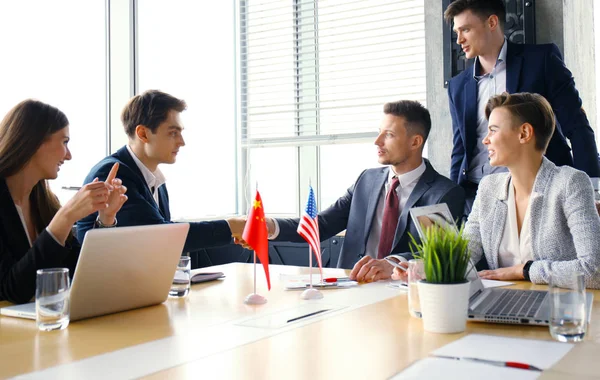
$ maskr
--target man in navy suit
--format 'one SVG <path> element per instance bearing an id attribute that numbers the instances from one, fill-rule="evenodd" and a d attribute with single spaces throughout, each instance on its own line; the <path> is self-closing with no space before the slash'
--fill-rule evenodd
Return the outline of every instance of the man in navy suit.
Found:
<path id="1" fill-rule="evenodd" d="M 186 108 L 185 102 L 170 95 L 156 90 L 150 90 L 131 99 L 122 112 L 121 119 L 129 139 L 128 145 L 121 148 L 114 154 L 105 158 L 93 167 L 83 183 L 90 183 L 96 178 L 103 180 L 108 174 L 115 161 L 120 163 L 118 175 L 128 190 L 128 200 L 117 214 L 118 227 L 171 223 L 168 193 L 164 177 L 157 165 L 175 163 L 179 149 L 185 145 L 182 133 L 183 129 L 179 116 Z M 241 236 L 245 221 L 235 218 L 208 222 L 192 222 L 183 251 L 193 251 L 208 247 L 229 244 L 232 236 Z M 86 232 L 93 227 L 96 217 L 95 213 L 77 222 L 77 238 L 82 243 Z"/>
<path id="2" fill-rule="evenodd" d="M 534 45 L 513 44 L 505 39 L 503 30 L 506 13 L 503 0 L 456 0 L 449 5 L 444 14 L 446 21 L 454 24 L 453 28 L 457 34 L 457 43 L 461 45 L 467 59 L 475 58 L 474 64 L 450 81 L 448 90 L 453 129 L 453 143 L 450 178 L 464 187 L 467 195 L 466 214 L 470 209 L 482 176 L 507 169 L 489 166 L 489 152 L 482 142 L 487 133 L 488 127 L 484 112 L 486 103 L 491 96 L 502 93 L 530 92 L 542 94 L 550 103 L 556 116 L 557 125 L 546 152 L 546 157 L 558 165 L 569 165 L 586 172 L 590 177 L 600 177 L 600 164 L 594 133 L 582 108 L 582 104 L 571 73 L 565 66 L 560 52 L 556 44 Z M 566 143 L 568 138 L 572 148 Z"/>
<path id="3" fill-rule="evenodd" d="M 374 281 L 391 277 L 393 267 L 383 258 L 392 254 L 410 252 L 409 244 L 410 240 L 409 233 L 418 240 L 418 233 L 409 215 L 410 208 L 441 203 L 447 203 L 454 217 L 461 217 L 464 205 L 464 192 L 462 188 L 438 173 L 422 155 L 423 147 L 431 128 L 430 114 L 426 108 L 416 101 L 400 101 L 384 105 L 384 115 L 376 142 L 379 163 L 387 166 L 363 171 L 353 186 L 331 206 L 318 214 L 320 240 L 325 240 L 346 229 L 345 239 L 337 266 L 348 269 L 353 268 L 350 277 L 359 281 Z M 296 233 L 299 219 L 266 219 L 270 238 L 280 241 L 303 242 L 302 238 Z M 397 206 L 396 222 L 392 222 L 385 215 L 388 201 L 392 194 L 390 187 L 394 188 L 396 183 Z M 388 247 L 382 249 L 383 231 L 387 227 Z"/>

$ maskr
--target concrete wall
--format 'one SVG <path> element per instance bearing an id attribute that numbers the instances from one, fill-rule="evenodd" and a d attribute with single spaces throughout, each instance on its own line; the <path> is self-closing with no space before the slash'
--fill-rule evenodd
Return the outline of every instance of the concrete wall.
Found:
<path id="1" fill-rule="evenodd" d="M 425 0 L 426 77 L 427 97 L 427 106 L 430 112 L 432 120 L 432 129 L 428 141 L 428 158 L 437 171 L 445 175 L 449 175 L 450 165 L 450 156 L 452 145 L 452 127 L 449 109 L 447 92 L 443 80 L 443 44 L 442 35 L 443 15 L 442 0 Z"/>
<path id="2" fill-rule="evenodd" d="M 563 53 L 566 65 L 572 72 L 585 109 L 592 126 L 596 131 L 596 89 L 593 6 L 593 0 L 536 0 L 536 33 L 537 43 L 555 42 Z M 430 111 L 433 124 L 428 146 L 428 156 L 433 165 L 440 173 L 448 175 L 450 168 L 450 157 L 452 145 L 452 130 L 446 90 L 443 86 L 443 67 L 442 32 L 443 12 L 441 0 L 425 0 L 425 24 L 427 67 L 427 106 Z"/>
<path id="3" fill-rule="evenodd" d="M 563 32 L 565 44 L 563 50 L 562 48 L 566 65 L 571 71 L 574 77 L 576 86 L 579 92 L 583 102 L 583 107 L 591 124 L 593 129 L 598 133 L 597 125 L 596 80 L 595 53 L 595 44 L 593 0 L 563 0 Z"/>

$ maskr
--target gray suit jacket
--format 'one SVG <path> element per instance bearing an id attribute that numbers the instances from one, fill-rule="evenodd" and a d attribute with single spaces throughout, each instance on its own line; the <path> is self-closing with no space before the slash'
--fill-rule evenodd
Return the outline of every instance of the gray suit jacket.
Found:
<path id="1" fill-rule="evenodd" d="M 600 289 L 600 276 L 597 270 L 600 264 L 600 220 L 594 204 L 594 191 L 588 176 L 583 172 L 567 166 L 557 167 L 545 157 L 536 177 L 530 201 L 530 217 L 533 263 L 530 268 L 530 278 L 533 283 L 548 283 L 550 271 L 554 273 L 559 287 L 568 285 L 568 274 L 578 271 L 584 272 L 587 287 Z M 465 236 L 470 239 L 469 248 L 476 263 L 484 254 L 491 270 L 498 268 L 498 252 L 508 213 L 507 205 L 510 173 L 499 173 L 486 176 L 480 183 L 473 207 L 465 227 Z"/>
<path id="2" fill-rule="evenodd" d="M 336 267 L 350 269 L 361 258 L 365 255 L 367 242 L 380 196 L 385 196 L 385 183 L 388 177 L 389 167 L 364 170 L 353 186 L 348 189 L 346 194 L 340 198 L 333 205 L 318 214 L 320 237 L 323 241 L 346 229 L 345 241 Z M 414 188 L 401 213 L 397 228 L 391 253 L 403 253 L 410 252 L 408 231 L 418 239 L 418 234 L 409 215 L 409 208 L 440 203 L 447 203 L 454 217 L 458 218 L 462 215 L 465 197 L 463 189 L 453 182 L 436 172 L 426 159 L 426 169 Z M 304 242 L 297 233 L 298 219 L 276 219 L 281 229 L 276 241 Z"/>

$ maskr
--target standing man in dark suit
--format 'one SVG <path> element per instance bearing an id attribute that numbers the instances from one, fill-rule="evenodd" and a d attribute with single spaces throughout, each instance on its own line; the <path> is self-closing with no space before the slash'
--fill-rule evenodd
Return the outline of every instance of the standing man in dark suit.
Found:
<path id="1" fill-rule="evenodd" d="M 385 104 L 383 119 L 376 142 L 379 163 L 388 166 L 365 170 L 356 181 L 336 203 L 318 214 L 320 238 L 325 240 L 346 229 L 345 239 L 337 266 L 343 268 L 353 268 L 350 277 L 359 281 L 374 281 L 391 277 L 393 267 L 383 258 L 392 254 L 410 252 L 408 232 L 418 240 L 418 234 L 409 214 L 410 208 L 441 203 L 447 203 L 454 217 L 461 217 L 464 205 L 464 191 L 452 181 L 436 172 L 429 162 L 422 157 L 423 148 L 431 128 L 430 112 L 417 101 L 401 101 Z M 270 238 L 279 241 L 303 242 L 302 238 L 297 234 L 298 219 L 266 219 Z"/>
<path id="2" fill-rule="evenodd" d="M 166 180 L 157 165 L 175 163 L 179 149 L 185 145 L 182 133 L 183 129 L 179 116 L 186 108 L 185 102 L 170 95 L 156 90 L 150 90 L 132 98 L 122 111 L 121 119 L 130 142 L 112 155 L 105 158 L 92 168 L 83 184 L 91 182 L 96 178 L 102 180 L 106 178 L 114 162 L 120 163 L 118 175 L 128 190 L 128 203 L 117 213 L 118 227 L 171 223 L 168 192 L 165 184 Z M 232 236 L 241 236 L 245 222 L 241 219 L 233 218 L 226 221 L 192 222 L 183 251 L 193 251 L 208 247 L 229 244 Z M 86 232 L 93 227 L 96 217 L 95 213 L 77 222 L 78 241 L 82 242 Z"/>
<path id="3" fill-rule="evenodd" d="M 546 98 L 551 104 L 557 120 L 557 125 L 546 152 L 546 157 L 558 165 L 569 165 L 586 172 L 590 177 L 600 177 L 600 166 L 594 133 L 582 108 L 582 103 L 571 73 L 564 64 L 561 53 L 555 44 L 533 45 L 512 44 L 505 39 L 503 30 L 506 13 L 503 0 L 456 0 L 449 5 L 444 15 L 447 22 L 452 23 L 457 36 L 457 43 L 461 45 L 467 59 L 475 58 L 474 65 L 452 79 L 449 84 L 448 91 L 453 130 L 453 143 L 450 178 L 465 188 L 467 198 L 466 215 L 470 210 L 480 179 L 488 174 L 507 170 L 503 167 L 490 167 L 489 162 L 489 152 L 482 142 L 488 131 L 484 110 L 489 98 L 505 91 L 509 93 L 524 92 L 538 93 Z M 572 148 L 566 143 L 568 138 Z"/>

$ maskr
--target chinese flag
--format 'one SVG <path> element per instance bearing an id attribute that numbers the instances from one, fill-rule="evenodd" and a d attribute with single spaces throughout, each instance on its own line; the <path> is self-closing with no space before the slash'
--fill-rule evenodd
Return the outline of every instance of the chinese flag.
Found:
<path id="1" fill-rule="evenodd" d="M 261 198 L 257 189 L 254 202 L 247 219 L 242 237 L 246 241 L 248 245 L 252 247 L 263 266 L 265 273 L 269 291 L 271 287 L 269 271 L 268 265 L 269 263 L 268 248 L 268 232 L 265 220 L 264 210 Z"/>

